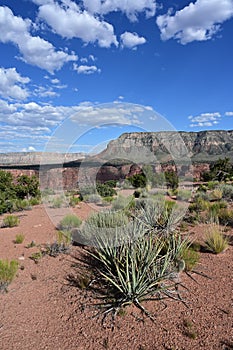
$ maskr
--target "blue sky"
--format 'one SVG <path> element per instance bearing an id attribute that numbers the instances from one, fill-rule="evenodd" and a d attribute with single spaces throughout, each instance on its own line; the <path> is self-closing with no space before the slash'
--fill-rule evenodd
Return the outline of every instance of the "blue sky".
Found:
<path id="1" fill-rule="evenodd" d="M 221 129 L 232 129 L 233 113 L 233 45 L 232 40 L 233 18 L 233 0 L 198 0 L 192 2 L 188 0 L 173 1 L 139 0 L 85 0 L 81 1 L 61 0 L 0 0 L 0 152 L 31 151 L 42 151 L 48 142 L 57 145 L 63 139 L 66 150 L 90 152 L 95 145 L 116 137 L 124 131 L 142 130 L 155 131 L 162 128 L 158 123 L 171 129 L 190 131 Z M 148 121 L 153 119 L 146 115 L 148 110 L 154 115 L 154 110 L 164 117 L 165 123 L 161 122 L 162 116 L 158 117 L 157 122 L 153 125 Z M 97 107 L 108 102 L 109 113 Z M 132 107 L 140 105 L 144 113 Z M 75 140 L 74 129 L 79 140 Z M 96 131 L 87 132 L 94 127 Z M 72 133 L 72 142 L 68 139 Z"/>

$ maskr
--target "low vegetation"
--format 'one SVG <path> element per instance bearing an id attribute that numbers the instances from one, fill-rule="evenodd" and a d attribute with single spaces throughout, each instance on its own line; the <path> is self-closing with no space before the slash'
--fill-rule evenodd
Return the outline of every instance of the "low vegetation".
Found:
<path id="1" fill-rule="evenodd" d="M 224 251 L 225 251 L 228 246 L 228 241 L 226 237 L 224 235 L 222 228 L 217 224 L 212 224 L 210 225 L 209 225 L 206 231 L 206 237 L 205 242 L 207 250 L 208 250 L 213 253 L 218 254 Z"/>
<path id="2" fill-rule="evenodd" d="M 6 292 L 9 285 L 13 280 L 18 270 L 18 262 L 15 260 L 7 261 L 9 260 L 0 260 L 0 291 L 2 292 Z"/>
<path id="3" fill-rule="evenodd" d="M 11 228 L 19 225 L 20 221 L 19 217 L 15 215 L 7 215 L 3 220 L 3 227 L 9 227 Z"/>

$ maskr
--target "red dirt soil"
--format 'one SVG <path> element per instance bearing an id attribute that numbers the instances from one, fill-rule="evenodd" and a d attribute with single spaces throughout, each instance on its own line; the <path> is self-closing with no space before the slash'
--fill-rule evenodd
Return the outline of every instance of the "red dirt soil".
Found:
<path id="1" fill-rule="evenodd" d="M 184 293 L 184 297 L 188 304 L 188 308 L 181 302 L 170 300 L 166 301 L 166 309 L 160 301 L 148 302 L 143 304 L 155 317 L 154 323 L 133 306 L 128 307 L 125 314 L 117 316 L 114 331 L 109 325 L 103 326 L 101 320 L 93 317 L 96 313 L 96 309 L 87 307 L 94 302 L 91 293 L 71 285 L 66 279 L 69 274 L 77 275 L 79 268 L 79 263 L 77 259 L 82 256 L 83 247 L 73 246 L 70 254 L 59 256 L 55 258 L 46 255 L 36 264 L 29 257 L 32 253 L 38 251 L 39 247 L 25 248 L 32 241 L 43 244 L 55 242 L 56 230 L 42 205 L 34 207 L 32 211 L 26 211 L 16 214 L 20 219 L 20 226 L 13 228 L 0 228 L 0 259 L 19 259 L 20 267 L 17 276 L 10 285 L 6 294 L 0 294 L 0 350 L 7 350 L 54 350 L 92 350 L 96 349 L 127 350 L 135 349 L 140 350 L 166 349 L 175 350 L 218 350 L 233 349 L 232 307 L 233 297 L 233 283 L 232 279 L 233 263 L 233 246 L 231 245 L 223 254 L 217 255 L 202 252 L 200 263 L 196 269 L 210 277 L 206 278 L 196 273 L 191 274 L 195 281 L 184 273 L 181 276 L 182 282 L 187 288 Z M 93 208 L 81 202 L 80 207 L 74 210 L 84 220 Z M 204 225 L 191 229 L 191 236 L 203 237 Z M 15 235 L 23 232 L 25 239 L 22 244 L 14 244 Z M 233 230 L 229 230 L 226 234 L 233 236 Z"/>

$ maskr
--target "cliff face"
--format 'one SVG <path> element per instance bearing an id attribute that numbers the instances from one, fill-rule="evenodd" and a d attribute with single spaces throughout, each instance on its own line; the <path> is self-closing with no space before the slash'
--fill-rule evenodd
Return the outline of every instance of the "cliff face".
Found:
<path id="1" fill-rule="evenodd" d="M 217 131 L 185 132 L 175 132 L 139 133 L 126 133 L 122 135 L 116 140 L 111 141 L 108 145 L 107 149 L 100 154 L 101 158 L 105 158 L 107 156 L 111 156 L 119 154 L 129 154 L 133 150 L 135 154 L 142 152 L 148 148 L 148 155 L 151 154 L 156 155 L 157 159 L 162 162 L 165 162 L 172 159 L 182 159 L 182 157 L 189 157 L 194 162 L 209 162 L 217 160 L 219 158 L 228 157 L 233 161 L 233 130 L 228 131 L 222 130 Z"/>
<path id="2" fill-rule="evenodd" d="M 153 164 L 155 172 L 158 172 L 170 169 L 177 169 L 182 176 L 192 177 L 199 179 L 201 173 L 208 170 L 210 163 L 220 158 L 229 157 L 233 162 L 233 130 L 228 131 L 176 132 L 138 133 L 126 133 L 109 143 L 106 150 L 93 157 L 85 157 L 81 154 L 68 154 L 64 156 L 63 154 L 21 153 L 0 154 L 0 168 L 7 170 L 12 172 L 14 176 L 25 174 L 29 175 L 33 173 L 38 175 L 40 170 L 40 177 L 43 179 L 44 187 L 52 188 L 62 186 L 66 189 L 71 189 L 77 186 L 80 181 L 85 183 L 85 178 L 86 174 L 93 179 L 98 180 L 102 182 L 111 179 L 119 179 L 140 172 L 142 164 Z M 49 166 L 40 169 L 41 158 L 43 163 Z M 80 171 L 80 167 L 87 170 Z"/>

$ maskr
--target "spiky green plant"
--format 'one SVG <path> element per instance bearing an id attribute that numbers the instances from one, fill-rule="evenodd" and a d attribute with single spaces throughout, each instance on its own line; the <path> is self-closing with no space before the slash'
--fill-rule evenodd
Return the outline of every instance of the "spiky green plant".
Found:
<path id="1" fill-rule="evenodd" d="M 223 231 L 220 225 L 216 224 L 210 224 L 207 229 L 206 232 L 206 238 L 205 243 L 208 250 L 216 254 L 218 254 L 224 251 L 228 246 L 228 241 L 226 237 L 224 237 Z"/>
<path id="2" fill-rule="evenodd" d="M 156 201 L 149 199 L 144 201 L 144 202 L 138 210 L 135 216 L 135 219 L 141 222 L 150 233 L 151 229 L 155 233 L 166 235 L 174 231 L 176 227 L 181 220 L 184 214 L 184 209 L 177 207 L 175 203 L 170 201 Z"/>
<path id="3" fill-rule="evenodd" d="M 115 231 L 115 240 L 110 243 L 106 236 L 96 236 L 96 246 L 93 252 L 89 252 L 96 263 L 93 265 L 98 266 L 97 270 L 98 280 L 103 294 L 103 287 L 105 292 L 105 299 L 108 295 L 107 301 L 98 305 L 104 307 L 104 315 L 111 313 L 115 316 L 121 308 L 133 303 L 136 306 L 151 318 L 153 318 L 141 303 L 146 300 L 159 300 L 166 297 L 171 297 L 178 300 L 178 292 L 175 287 L 176 282 L 170 278 L 174 270 L 176 271 L 173 255 L 170 248 L 163 252 L 164 244 L 163 240 L 154 237 L 154 232 L 145 234 L 144 226 L 135 221 L 130 227 L 130 231 L 121 244 L 119 244 L 120 240 L 117 233 L 117 228 Z M 125 229 L 129 231 L 129 226 Z"/>
<path id="4" fill-rule="evenodd" d="M 7 261 L 9 260 L 0 260 L 0 291 L 5 292 L 7 291 L 7 288 L 14 278 L 17 272 L 18 268 L 18 262 L 15 260 Z"/>

